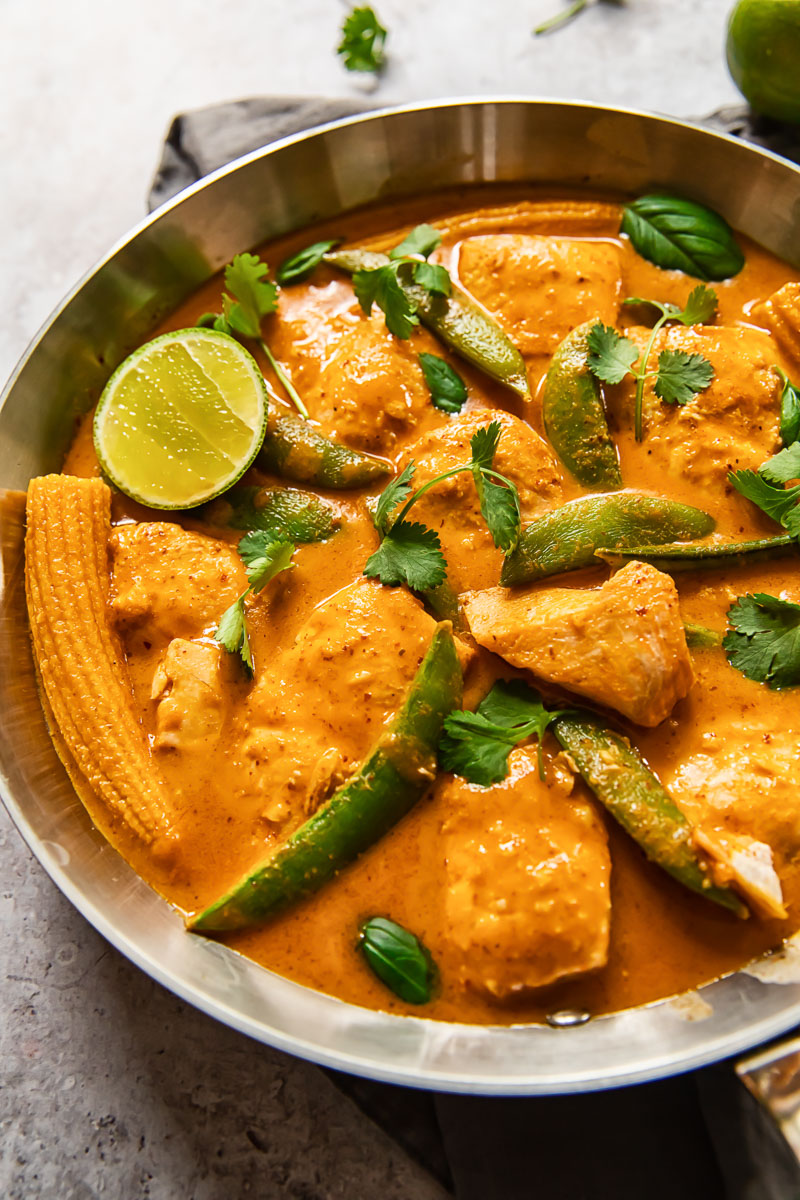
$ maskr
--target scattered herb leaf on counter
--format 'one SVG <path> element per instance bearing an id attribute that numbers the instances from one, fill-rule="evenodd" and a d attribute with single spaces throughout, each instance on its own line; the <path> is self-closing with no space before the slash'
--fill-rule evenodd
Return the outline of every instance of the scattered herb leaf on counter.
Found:
<path id="1" fill-rule="evenodd" d="M 369 316 L 374 303 L 384 312 L 387 329 L 400 339 L 407 339 L 419 321 L 413 296 L 401 282 L 407 284 L 415 284 L 432 294 L 447 296 L 451 295 L 452 283 L 448 272 L 445 267 L 427 262 L 429 256 L 441 243 L 441 235 L 433 226 L 423 224 L 414 228 L 401 243 L 390 252 L 388 261 L 384 265 L 357 269 L 353 275 L 353 287 L 362 310 Z"/>
<path id="2" fill-rule="evenodd" d="M 471 461 L 437 475 L 410 495 L 415 466 L 411 461 L 399 476 L 389 484 L 379 498 L 373 516 L 373 522 L 382 539 L 380 547 L 368 559 L 364 569 L 365 577 L 376 578 L 390 587 L 405 582 L 414 590 L 422 591 L 438 587 L 445 580 L 447 567 L 438 534 L 420 523 L 407 522 L 405 518 L 416 500 L 444 479 L 469 471 L 474 479 L 482 513 L 496 546 L 510 551 L 515 546 L 520 534 L 521 518 L 518 494 L 515 484 L 491 467 L 502 430 L 498 421 L 492 421 L 489 426 L 477 430 L 471 439 L 472 454 Z M 401 502 L 403 506 L 395 521 L 391 521 L 391 514 Z"/>
<path id="3" fill-rule="evenodd" d="M 237 254 L 225 270 L 225 285 L 235 298 L 223 293 L 223 316 L 209 312 L 200 317 L 198 326 L 210 327 L 234 336 L 242 336 L 256 340 L 280 382 L 303 417 L 308 418 L 308 411 L 288 376 L 272 354 L 261 334 L 261 322 L 264 317 L 275 312 L 277 308 L 278 286 L 270 281 L 268 264 L 252 253 Z"/>
<path id="4" fill-rule="evenodd" d="M 468 710 L 451 713 L 445 720 L 444 733 L 439 746 L 439 762 L 444 769 L 482 786 L 489 786 L 505 779 L 508 773 L 508 757 L 515 746 L 533 736 L 538 738 L 539 777 L 545 779 L 542 752 L 542 737 L 550 722 L 568 710 L 547 711 L 538 692 L 520 680 L 499 680 L 473 712 Z"/>
<path id="5" fill-rule="evenodd" d="M 744 265 L 744 257 L 729 225 L 719 214 L 701 204 L 675 196 L 653 194 L 640 197 L 624 206 L 620 232 L 627 234 L 638 254 L 662 269 L 677 269 L 706 281 L 726 279 L 738 273 Z"/>
<path id="6" fill-rule="evenodd" d="M 773 689 L 797 686 L 800 682 L 800 605 L 763 593 L 741 596 L 728 611 L 728 619 L 733 628 L 722 640 L 729 662 L 747 678 L 766 683 Z"/>
<path id="7" fill-rule="evenodd" d="M 385 62 L 384 47 L 388 32 L 381 24 L 374 10 L 369 6 L 353 7 L 341 27 L 342 39 L 336 51 L 342 57 L 345 68 L 349 71 L 379 73 Z"/>
<path id="8" fill-rule="evenodd" d="M 238 544 L 238 551 L 246 567 L 249 586 L 223 614 L 214 635 L 215 639 L 230 653 L 239 654 L 249 674 L 253 674 L 253 662 L 247 627 L 244 602 L 248 595 L 260 592 L 273 577 L 292 566 L 291 560 L 296 548 L 293 543 L 283 540 L 277 540 L 269 531 L 255 530 L 245 535 Z"/>
<path id="9" fill-rule="evenodd" d="M 434 406 L 445 412 L 453 413 L 460 412 L 467 399 L 467 389 L 462 378 L 452 366 L 439 356 L 424 352 L 418 356 L 425 380 L 431 394 L 431 399 Z"/>
<path id="10" fill-rule="evenodd" d="M 342 239 L 338 238 L 330 240 L 315 242 L 282 261 L 276 272 L 276 281 L 282 286 L 303 281 L 309 276 L 323 260 L 325 254 L 341 243 Z"/>
<path id="11" fill-rule="evenodd" d="M 565 10 L 549 18 L 534 28 L 533 35 L 538 36 L 551 32 L 561 27 L 569 22 L 589 6 L 590 0 L 573 0 Z"/>
<path id="12" fill-rule="evenodd" d="M 780 437 L 786 447 L 800 439 L 800 389 L 790 381 L 782 370 L 776 368 L 784 385 L 781 398 L 780 421 Z"/>
<path id="13" fill-rule="evenodd" d="M 644 352 L 640 354 L 635 344 L 612 328 L 598 323 L 589 330 L 587 341 L 590 352 L 588 360 L 589 369 L 600 379 L 611 384 L 619 383 L 628 373 L 636 380 L 634 426 L 637 441 L 642 441 L 642 408 L 645 382 L 650 376 L 655 375 L 654 391 L 658 398 L 668 403 L 686 404 L 697 394 L 709 386 L 713 378 L 713 367 L 703 355 L 665 349 L 659 354 L 656 372 L 648 371 L 647 366 L 657 334 L 667 322 L 676 321 L 688 326 L 712 320 L 717 306 L 717 293 L 701 284 L 693 289 L 683 310 L 671 303 L 635 297 L 626 298 L 625 305 L 646 305 L 657 309 L 661 314 L 653 326 Z"/>
<path id="14" fill-rule="evenodd" d="M 360 931 L 359 946 L 367 963 L 376 976 L 400 998 L 411 1004 L 424 1004 L 430 1000 L 438 978 L 438 972 L 430 954 L 415 935 L 390 919 L 381 917 L 373 917 L 363 924 Z"/>

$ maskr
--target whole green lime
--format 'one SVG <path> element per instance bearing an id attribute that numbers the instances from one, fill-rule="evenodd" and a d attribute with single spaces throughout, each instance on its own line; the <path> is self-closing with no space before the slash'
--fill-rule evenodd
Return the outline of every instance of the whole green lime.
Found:
<path id="1" fill-rule="evenodd" d="M 727 62 L 734 81 L 753 109 L 767 116 L 787 122 L 800 123 L 800 0 L 739 0 L 730 14 L 727 41 Z"/>

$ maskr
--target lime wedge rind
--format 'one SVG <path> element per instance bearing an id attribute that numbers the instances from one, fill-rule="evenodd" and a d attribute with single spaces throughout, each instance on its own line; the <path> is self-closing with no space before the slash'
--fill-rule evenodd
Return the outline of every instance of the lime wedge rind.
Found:
<path id="1" fill-rule="evenodd" d="M 222 494 L 243 475 L 257 455 L 266 431 L 268 396 L 265 380 L 255 360 L 237 340 L 217 330 L 190 328 L 164 334 L 134 351 L 116 370 L 105 387 L 94 418 L 94 445 L 102 471 L 121 492 L 148 507 L 167 510 L 193 508 Z"/>

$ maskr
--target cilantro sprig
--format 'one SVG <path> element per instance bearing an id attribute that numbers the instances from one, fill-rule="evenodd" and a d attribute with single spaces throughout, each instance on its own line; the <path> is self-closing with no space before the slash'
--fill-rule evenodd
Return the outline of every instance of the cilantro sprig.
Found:
<path id="1" fill-rule="evenodd" d="M 362 310 L 369 316 L 375 303 L 384 312 L 386 327 L 398 338 L 405 340 L 419 323 L 417 314 L 418 303 L 413 293 L 415 284 L 431 294 L 449 296 L 453 287 L 446 267 L 428 262 L 430 254 L 441 244 L 441 236 L 435 228 L 425 223 L 413 229 L 399 245 L 390 251 L 388 263 L 377 267 L 358 270 L 353 274 L 353 287 Z"/>
<path id="2" fill-rule="evenodd" d="M 787 487 L 783 485 L 800 478 L 800 441 L 795 441 L 760 466 L 757 472 L 747 469 L 730 472 L 728 478 L 735 489 L 758 506 L 774 520 L 783 526 L 792 537 L 800 538 L 800 483 Z"/>
<path id="3" fill-rule="evenodd" d="M 534 736 L 538 739 L 538 762 L 540 779 L 545 778 L 541 741 L 550 723 L 567 709 L 546 710 L 538 692 L 520 680 L 501 680 L 496 683 L 474 711 L 465 710 L 451 713 L 445 720 L 444 733 L 439 745 L 439 762 L 444 769 L 482 786 L 489 786 L 505 779 L 508 773 L 508 758 L 514 747 Z"/>
<path id="4" fill-rule="evenodd" d="M 379 73 L 385 62 L 384 47 L 388 32 L 381 24 L 374 10 L 369 6 L 353 7 L 345 19 L 341 28 L 342 38 L 336 52 L 342 57 L 345 68 L 349 71 Z"/>
<path id="5" fill-rule="evenodd" d="M 370 578 L 377 578 L 386 585 L 394 586 L 404 582 L 414 590 L 422 591 L 437 587 L 445 580 L 447 566 L 438 534 L 420 523 L 407 521 L 407 515 L 418 499 L 443 480 L 465 472 L 471 472 L 478 496 L 481 512 L 496 546 L 509 552 L 515 546 L 520 534 L 521 516 L 518 492 L 513 482 L 493 469 L 493 460 L 502 431 L 500 423 L 494 420 L 488 427 L 477 429 L 471 439 L 472 455 L 470 461 L 439 474 L 412 493 L 412 485 L 416 467 L 412 460 L 379 497 L 373 516 L 373 523 L 382 539 L 380 547 L 367 560 L 363 573 Z M 396 517 L 392 514 L 402 505 Z"/>
<path id="6" fill-rule="evenodd" d="M 283 286 L 300 282 L 309 277 L 319 264 L 323 261 L 325 254 L 341 243 L 341 237 L 310 244 L 291 256 L 283 260 L 276 271 L 276 279 L 278 284 Z"/>
<path id="7" fill-rule="evenodd" d="M 223 614 L 214 635 L 215 639 L 230 653 L 239 654 L 248 673 L 252 676 L 254 667 L 246 619 L 245 600 L 249 595 L 259 593 L 277 574 L 292 567 L 292 557 L 296 548 L 292 542 L 275 538 L 271 531 L 257 530 L 247 534 L 238 542 L 238 551 L 246 567 L 249 586 Z"/>
<path id="8" fill-rule="evenodd" d="M 763 593 L 739 597 L 728 611 L 728 619 L 733 629 L 725 636 L 722 643 L 730 663 L 749 679 L 766 683 L 772 690 L 800 685 L 800 605 Z"/>
<path id="9" fill-rule="evenodd" d="M 636 345 L 613 329 L 598 323 L 588 333 L 589 356 L 588 367 L 598 378 L 610 384 L 617 384 L 629 374 L 636 380 L 634 424 L 636 440 L 642 441 L 642 407 L 645 384 L 648 378 L 655 376 L 654 390 L 657 397 L 667 403 L 686 404 L 698 393 L 709 386 L 713 378 L 713 366 L 702 354 L 665 350 L 659 354 L 656 372 L 647 368 L 657 333 L 668 322 L 676 321 L 688 326 L 712 320 L 717 306 L 717 296 L 714 290 L 701 284 L 693 289 L 683 310 L 674 304 L 631 296 L 623 302 L 627 305 L 645 305 L 655 308 L 661 314 L 653 326 L 645 349 L 641 356 Z"/>
<path id="10" fill-rule="evenodd" d="M 269 268 L 267 263 L 252 253 L 237 254 L 224 271 L 225 286 L 231 294 L 222 295 L 223 314 L 207 313 L 198 320 L 198 325 L 215 329 L 233 336 L 252 339 L 257 342 L 283 387 L 302 416 L 307 419 L 309 415 L 306 406 L 261 334 L 261 323 L 264 317 L 276 312 L 279 289 L 277 285 L 269 280 Z"/>

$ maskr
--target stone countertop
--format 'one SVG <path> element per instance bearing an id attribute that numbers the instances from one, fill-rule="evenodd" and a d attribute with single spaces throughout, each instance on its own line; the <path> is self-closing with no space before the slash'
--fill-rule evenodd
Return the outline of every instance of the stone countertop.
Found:
<path id="1" fill-rule="evenodd" d="M 240 0 L 234 5 L 200 5 L 194 0 L 140 0 L 136 6 L 110 5 L 100 0 L 3 0 L 0 60 L 4 185 L 0 192 L 0 279 L 6 316 L 0 327 L 0 377 L 4 379 L 54 305 L 106 249 L 144 215 L 146 194 L 171 117 L 179 111 L 249 95 L 314 94 L 383 103 L 456 95 L 516 94 L 594 100 L 690 117 L 739 100 L 724 65 L 725 0 L 629 0 L 628 4 L 597 3 L 556 34 L 534 40 L 531 27 L 564 6 L 564 0 L 496 0 L 492 5 L 425 0 L 378 0 L 375 7 L 390 32 L 388 68 L 377 85 L 345 73 L 333 51 L 346 5 L 322 0 Z M 316 1068 L 243 1038 L 190 1008 L 146 977 L 108 946 L 56 890 L 0 810 L 0 996 L 4 1016 L 0 1041 L 0 1194 L 12 1200 L 90 1200 L 95 1197 L 232 1200 L 240 1196 L 435 1200 L 446 1195 L 440 1185 L 373 1124 Z"/>

